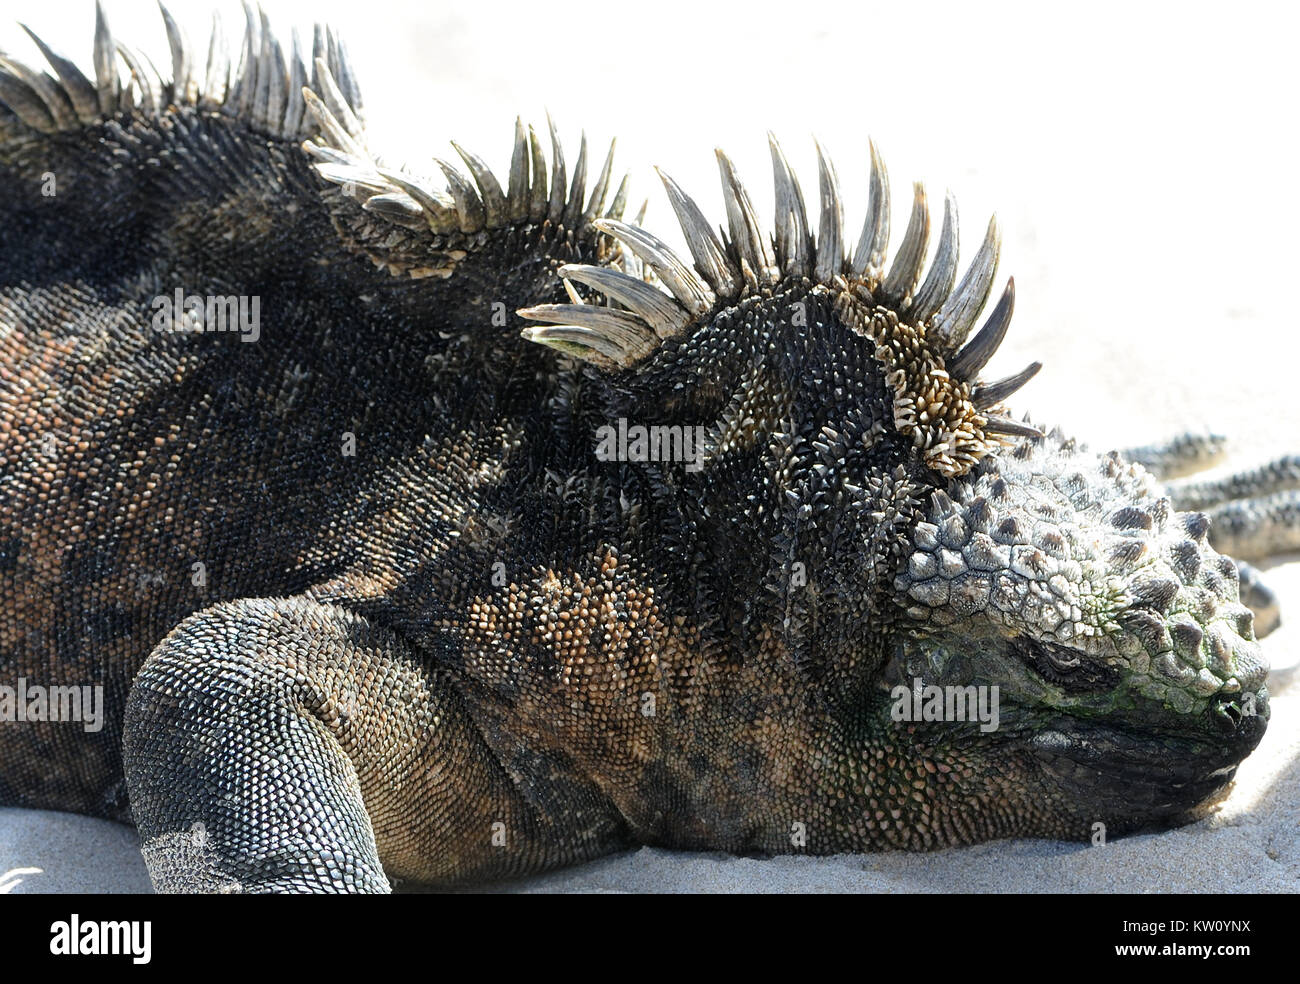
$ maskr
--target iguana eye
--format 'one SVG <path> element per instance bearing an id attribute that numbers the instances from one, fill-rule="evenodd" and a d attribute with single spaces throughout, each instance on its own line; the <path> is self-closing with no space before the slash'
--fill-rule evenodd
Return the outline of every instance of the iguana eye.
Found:
<path id="1" fill-rule="evenodd" d="M 1089 661 L 1079 651 L 1051 643 L 1026 637 L 1018 637 L 1011 642 L 1011 650 L 1045 680 L 1069 692 L 1080 692 L 1096 690 L 1114 686 L 1118 674 L 1107 666 Z"/>
<path id="2" fill-rule="evenodd" d="M 1045 654 L 1047 660 L 1055 670 L 1064 673 L 1068 673 L 1080 667 L 1081 663 L 1079 655 L 1068 650 L 1064 651 L 1052 647 L 1047 649 Z"/>

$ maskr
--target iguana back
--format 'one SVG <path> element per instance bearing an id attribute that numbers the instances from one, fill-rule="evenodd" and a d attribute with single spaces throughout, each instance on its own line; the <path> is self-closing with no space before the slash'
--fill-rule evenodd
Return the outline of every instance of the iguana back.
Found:
<path id="1" fill-rule="evenodd" d="M 398 503 L 377 498 L 380 490 L 400 489 L 420 460 L 439 456 L 449 473 L 482 451 L 482 468 L 536 418 L 553 383 L 540 371 L 545 354 L 519 341 L 493 313 L 550 298 L 559 286 L 551 270 L 560 260 L 595 257 L 594 233 L 496 230 L 442 236 L 440 245 L 460 253 L 454 280 L 414 267 L 447 261 L 437 249 L 409 258 L 385 243 L 396 273 L 378 268 L 361 249 L 393 234 L 388 223 L 335 219 L 330 209 L 353 204 L 322 181 L 298 144 L 317 129 L 286 75 L 258 89 L 260 23 L 251 22 L 245 56 L 228 92 L 221 64 L 183 86 L 137 75 L 129 87 L 99 92 L 67 77 L 43 88 L 63 114 L 16 99 L 0 126 L 0 360 L 7 369 L 0 386 L 0 463 L 4 476 L 0 539 L 0 644 L 6 676 L 38 685 L 104 686 L 107 715 L 101 732 L 73 736 L 65 724 L 8 729 L 30 749 L 6 755 L 0 802 L 126 818 L 120 747 L 127 688 L 145 657 L 187 614 L 229 598 L 295 595 L 361 565 L 367 542 Z M 315 50 L 361 107 L 336 39 L 318 30 Z M 323 89 L 295 51 L 294 77 Z M 98 52 L 111 46 L 101 12 Z M 204 317 L 187 320 L 190 299 L 198 299 Z"/>

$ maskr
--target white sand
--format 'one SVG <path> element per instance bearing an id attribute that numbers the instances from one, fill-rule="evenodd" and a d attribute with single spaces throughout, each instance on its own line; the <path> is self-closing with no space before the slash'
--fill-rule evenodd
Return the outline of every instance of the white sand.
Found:
<path id="1" fill-rule="evenodd" d="M 765 130 L 777 131 L 812 200 L 816 173 L 809 134 L 821 136 L 836 162 L 851 232 L 864 206 L 867 135 L 875 137 L 892 171 L 895 202 L 906 202 L 909 180 L 928 179 L 934 208 L 948 186 L 961 202 L 964 254 L 969 258 L 995 205 L 1004 233 L 1003 270 L 1018 277 L 1015 326 L 990 372 L 1014 371 L 1036 357 L 1047 365 L 1017 404 L 1103 448 L 1155 439 L 1189 427 L 1220 430 L 1234 438 L 1234 467 L 1299 449 L 1294 374 L 1300 351 L 1294 300 L 1296 200 L 1292 188 L 1297 142 L 1289 98 L 1300 83 L 1291 50 L 1295 12 L 1238 5 L 1215 16 L 1094 3 L 1083 13 L 1014 4 L 993 10 L 962 4 L 798 4 L 797 23 L 789 4 L 704 9 L 698 3 L 614 4 L 592 1 L 521 5 L 505 16 L 466 5 L 291 0 L 268 5 L 281 28 L 326 18 L 343 29 L 365 88 L 372 145 L 388 156 L 417 162 L 448 154 L 448 137 L 474 148 L 504 172 L 514 116 L 540 122 L 548 106 L 570 141 L 584 125 L 596 151 L 617 132 L 622 165 L 633 171 L 635 201 L 650 197 L 649 225 L 673 241 L 671 213 L 648 165 L 660 164 L 698 198 L 707 214 L 722 217 L 711 150 L 720 143 L 733 155 L 761 210 L 770 206 Z M 524 883 L 522 890 L 1295 891 L 1299 888 L 1300 557 L 1268 570 L 1291 622 L 1263 644 L 1272 663 L 1273 720 L 1262 746 L 1242 765 L 1235 790 L 1214 818 L 1174 832 L 1115 841 L 1103 848 L 1045 842 L 1006 842 L 932 855 L 754 860 L 642 850 Z M 59 814 L 0 810 L 0 870 L 30 868 L 14 891 L 141 891 L 149 887 L 131 830 L 117 825 Z M 50 0 L 23 14 L 30 25 L 86 66 L 94 13 L 89 0 Z M 164 36 L 152 3 L 109 2 L 114 30 L 166 64 Z M 209 3 L 178 0 L 171 6 L 194 38 L 203 37 Z M 0 46 L 36 62 L 31 45 L 12 24 L 0 24 Z M 235 6 L 222 3 L 228 31 L 241 21 Z M 895 205 L 895 244 L 905 224 L 903 206 Z"/>

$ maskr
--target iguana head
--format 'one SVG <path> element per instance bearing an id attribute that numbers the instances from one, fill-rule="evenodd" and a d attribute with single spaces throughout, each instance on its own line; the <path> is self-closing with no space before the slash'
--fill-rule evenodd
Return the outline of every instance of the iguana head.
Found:
<path id="1" fill-rule="evenodd" d="M 645 422 L 706 424 L 702 474 L 656 472 L 720 525 L 744 531 L 726 556 L 737 622 L 778 633 L 789 660 L 807 674 L 808 689 L 864 741 L 869 773 L 902 758 L 898 782 L 932 784 L 931 771 L 949 776 L 947 829 L 906 795 L 891 803 L 905 844 L 934 844 L 1002 835 L 1090 836 L 1099 822 L 1113 832 L 1182 820 L 1226 786 L 1236 765 L 1260 740 L 1267 718 L 1266 669 L 1238 593 L 1236 565 L 1207 546 L 1204 516 L 1177 512 L 1145 469 L 1012 419 L 1002 404 L 1040 368 L 1037 363 L 1004 380 L 979 378 L 1007 330 L 1015 295 L 1010 282 L 977 332 L 974 327 L 992 287 L 999 249 L 995 223 L 966 274 L 957 282 L 956 210 L 949 199 L 933 263 L 924 271 L 931 220 L 918 184 L 908 227 L 890 263 L 888 181 L 873 147 L 870 210 L 855 249 L 846 248 L 834 170 L 821 158 L 821 220 L 814 236 L 797 182 L 773 140 L 777 222 L 769 239 L 730 162 L 719 153 L 729 232 L 716 236 L 694 202 L 668 177 L 664 182 L 691 251 L 689 263 L 644 229 L 616 222 L 596 223 L 625 247 L 623 268 L 563 266 L 573 304 L 535 306 L 520 313 L 547 325 L 525 329 L 525 336 L 595 365 L 605 381 L 601 413 Z M 710 543 L 697 548 L 714 561 L 725 549 Z"/>
<path id="2" fill-rule="evenodd" d="M 1252 612 L 1239 602 L 1236 564 L 1206 544 L 1207 519 L 1199 513 L 1177 513 L 1146 470 L 1112 455 L 1094 456 L 1053 434 L 992 457 L 930 498 L 925 518 L 911 528 L 908 556 L 894 583 L 908 615 L 885 675 L 892 685 L 999 686 L 999 735 L 986 735 L 998 759 L 1014 758 L 1025 779 L 1070 822 L 1106 824 L 1113 832 L 1180 820 L 1227 785 L 1238 762 L 1258 744 L 1268 719 L 1267 668 L 1254 637 Z"/>

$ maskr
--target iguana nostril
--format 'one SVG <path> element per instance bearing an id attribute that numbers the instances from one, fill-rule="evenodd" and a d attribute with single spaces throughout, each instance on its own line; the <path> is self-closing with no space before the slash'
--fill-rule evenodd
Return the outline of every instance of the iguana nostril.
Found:
<path id="1" fill-rule="evenodd" d="M 1243 716 L 1242 710 L 1239 702 L 1235 696 L 1221 695 L 1212 702 L 1211 709 L 1212 719 L 1221 732 L 1228 735 L 1235 734 L 1240 726 Z"/>

